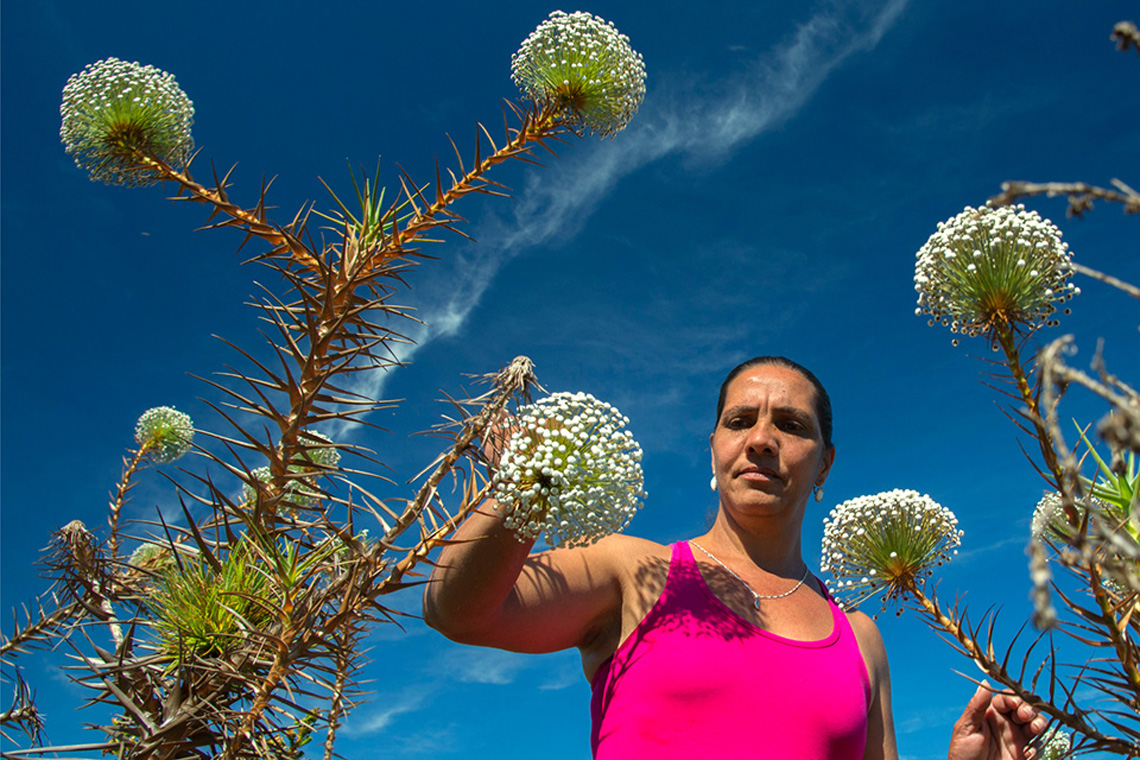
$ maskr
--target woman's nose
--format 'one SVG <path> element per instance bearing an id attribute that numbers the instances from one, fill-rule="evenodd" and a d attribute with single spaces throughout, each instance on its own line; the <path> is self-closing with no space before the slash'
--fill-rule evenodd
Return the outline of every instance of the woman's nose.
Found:
<path id="1" fill-rule="evenodd" d="M 778 444 L 774 429 L 768 421 L 764 420 L 758 420 L 750 430 L 747 443 L 749 450 L 759 453 L 775 453 L 778 449 Z"/>

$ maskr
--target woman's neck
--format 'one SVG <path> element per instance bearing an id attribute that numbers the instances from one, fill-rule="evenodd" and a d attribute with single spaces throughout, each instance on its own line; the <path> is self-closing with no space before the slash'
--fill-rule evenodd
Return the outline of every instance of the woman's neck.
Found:
<path id="1" fill-rule="evenodd" d="M 741 561 L 748 561 L 765 572 L 784 577 L 800 576 L 806 566 L 802 558 L 800 527 L 761 521 L 757 526 L 744 526 L 721 510 L 709 532 L 695 540 L 723 561 L 735 558 Z"/>

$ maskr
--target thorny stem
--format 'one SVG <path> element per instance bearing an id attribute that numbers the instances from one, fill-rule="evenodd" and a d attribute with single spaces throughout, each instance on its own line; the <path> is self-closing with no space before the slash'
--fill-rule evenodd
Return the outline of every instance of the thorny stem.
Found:
<path id="1" fill-rule="evenodd" d="M 124 471 L 117 487 L 115 497 L 110 506 L 109 527 L 110 525 L 109 552 L 112 557 L 117 555 L 119 544 L 119 536 L 117 530 L 119 517 L 126 500 L 129 490 L 133 487 L 132 478 L 148 451 L 147 446 L 141 446 L 130 460 L 124 459 Z"/>
<path id="2" fill-rule="evenodd" d="M 5 640 L 0 646 L 0 657 L 5 656 L 12 652 L 20 652 L 23 645 L 30 643 L 40 638 L 64 621 L 85 610 L 82 604 L 76 600 L 65 605 L 58 607 L 49 614 L 15 632 L 11 638 Z"/>
<path id="3" fill-rule="evenodd" d="M 1036 429 L 1036 437 L 1047 469 L 1052 476 L 1055 487 L 1060 491 L 1065 491 L 1066 476 L 1058 461 L 1056 453 L 1051 443 L 1051 437 L 1041 413 L 1037 397 L 1028 379 L 1027 374 L 1021 362 L 1015 335 L 1008 322 L 1002 322 L 993 332 L 1007 359 L 1010 371 L 1015 381 L 1018 392 L 1027 409 L 1027 417 Z M 1079 516 L 1073 505 L 1065 504 L 1066 519 L 1075 527 L 1079 524 Z"/>
<path id="4" fill-rule="evenodd" d="M 454 181 L 451 188 L 444 192 L 438 193 L 435 201 L 423 211 L 416 214 L 403 230 L 396 231 L 385 253 L 384 259 L 397 254 L 405 243 L 414 240 L 425 228 L 434 225 L 434 217 L 459 198 L 482 187 L 478 182 L 484 174 L 497 164 L 529 152 L 529 145 L 565 131 L 564 122 L 557 115 L 557 111 L 551 109 L 535 112 L 528 112 L 513 138 L 477 164 L 462 177 Z"/>
<path id="5" fill-rule="evenodd" d="M 1124 637 L 1117 624 L 1117 618 L 1110 600 L 1100 581 L 1099 569 L 1094 566 L 1090 568 L 1091 589 L 1100 609 L 1104 625 L 1116 651 L 1118 659 L 1135 697 L 1130 707 L 1140 712 L 1140 671 L 1137 667 L 1134 647 Z"/>
<path id="6" fill-rule="evenodd" d="M 320 267 L 312 253 L 303 243 L 291 234 L 268 223 L 257 213 L 243 208 L 229 201 L 222 188 L 214 189 L 208 188 L 194 181 L 187 171 L 178 171 L 162 160 L 133 149 L 136 159 L 142 164 L 158 172 L 162 180 L 174 182 L 192 195 L 198 201 L 208 203 L 240 224 L 250 233 L 267 241 L 277 250 L 288 250 L 303 267 L 320 272 Z"/>
<path id="7" fill-rule="evenodd" d="M 963 652 L 969 657 L 989 676 L 1006 687 L 1023 701 L 1039 711 L 1047 714 L 1066 727 L 1099 743 L 1105 749 L 1132 757 L 1140 753 L 1140 746 L 1115 737 L 1106 736 L 1087 723 L 1081 716 L 1064 711 L 1028 689 L 1019 681 L 1009 676 L 1002 665 L 986 653 L 983 649 L 961 626 L 954 618 L 944 613 L 935 600 L 928 598 L 916 584 L 906 589 L 921 606 L 920 612 L 925 613 L 934 627 L 947 633 L 961 646 Z"/>

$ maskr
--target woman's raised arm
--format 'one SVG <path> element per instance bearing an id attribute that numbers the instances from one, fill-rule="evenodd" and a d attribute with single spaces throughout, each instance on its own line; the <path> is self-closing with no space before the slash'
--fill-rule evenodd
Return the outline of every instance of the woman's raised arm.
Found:
<path id="1" fill-rule="evenodd" d="M 621 549 L 624 543 L 638 540 L 620 536 L 609 536 L 588 547 L 557 549 L 530 555 L 533 540 L 522 542 L 504 525 L 491 500 L 464 522 L 441 554 L 424 593 L 423 608 L 425 621 L 448 638 L 463 643 L 531 653 L 551 652 L 572 647 L 586 648 L 600 633 L 619 628 L 622 605 L 621 566 L 629 553 Z"/>

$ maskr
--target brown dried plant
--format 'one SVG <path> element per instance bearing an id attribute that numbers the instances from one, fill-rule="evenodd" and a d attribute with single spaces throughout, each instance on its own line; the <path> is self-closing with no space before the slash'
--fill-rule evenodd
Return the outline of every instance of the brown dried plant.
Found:
<path id="1" fill-rule="evenodd" d="M 1065 360 L 1073 352 L 1074 336 L 1066 335 L 1035 351 L 1029 341 L 1035 330 L 1030 326 L 1015 340 L 993 339 L 1005 356 L 991 386 L 1013 402 L 1006 415 L 1037 444 L 1040 464 L 1022 448 L 1054 495 L 1034 521 L 1043 527 L 1033 534 L 1028 549 L 1035 610 L 1031 620 L 1039 633 L 1018 655 L 1018 642 L 1028 623 L 1004 647 L 996 642 L 997 611 L 988 609 L 979 619 L 971 619 L 964 602 L 943 606 L 934 592 L 917 585 L 910 589 L 908 604 L 956 650 L 976 663 L 991 681 L 1016 694 L 1051 718 L 1057 731 L 1071 732 L 1071 756 L 1100 752 L 1140 758 L 1140 523 L 1140 392 L 1109 372 L 1100 345 L 1088 372 L 1073 368 Z M 1068 215 L 1081 217 L 1097 200 L 1119 202 L 1128 214 L 1140 212 L 1140 195 L 1123 181 L 1113 179 L 1114 191 L 1081 183 L 1006 182 L 988 204 L 994 209 L 1028 196 L 1068 196 Z M 1110 409 L 1096 425 L 1096 433 L 1110 455 L 1102 459 L 1087 434 L 1092 425 L 1078 427 L 1078 444 L 1069 446 L 1062 432 L 1060 404 L 1064 395 L 1076 387 L 1092 393 Z M 1134 298 L 1140 298 L 1140 288 L 1073 261 L 1071 271 L 1106 283 Z M 1128 50 L 1135 38 L 1135 25 L 1118 23 L 1113 36 L 1121 50 Z M 1053 578 L 1052 565 L 1063 567 L 1066 578 Z"/>
<path id="2" fill-rule="evenodd" d="M 251 206 L 233 201 L 230 172 L 203 185 L 191 175 L 190 103 L 168 74 L 108 58 L 73 78 L 65 90 L 63 140 L 94 178 L 131 186 L 171 182 L 177 199 L 206 205 L 210 228 L 236 228 L 262 248 L 249 259 L 277 274 L 279 284 L 263 287 L 253 306 L 267 325 L 268 355 L 230 343 L 244 365 L 204 381 L 221 396 L 210 405 L 231 427 L 230 434 L 202 433 L 210 444 L 193 446 L 208 464 L 172 479 L 185 520 L 124 523 L 119 518 L 137 473 L 163 459 L 143 442 L 125 457 L 123 477 L 111 496 L 107 535 L 100 537 L 76 520 L 55 533 L 45 564 L 53 584 L 0 643 L 0 657 L 16 688 L 13 704 L 0 717 L 6 736 L 19 729 L 37 745 L 41 726 L 30 691 L 16 667 L 19 654 L 44 645 L 71 649 L 70 677 L 90 690 L 89 704 L 107 706 L 111 720 L 95 727 L 98 740 L 70 747 L 32 746 L 3 753 L 14 758 L 61 752 L 136 758 L 296 758 L 319 734 L 322 757 L 334 758 L 338 727 L 363 697 L 357 677 L 364 662 L 360 642 L 375 624 L 397 622 L 400 613 L 384 597 L 423 582 L 416 568 L 488 494 L 489 482 L 480 443 L 494 422 L 538 387 L 531 362 L 524 356 L 477 380 L 488 387 L 473 397 L 451 399 L 451 416 L 433 431 L 445 439 L 441 453 L 411 480 L 416 489 L 402 498 L 382 498 L 369 483 L 384 466 L 376 454 L 355 443 L 331 442 L 313 431 L 331 423 L 369 424 L 366 415 L 394 404 L 354 393 L 350 378 L 400 365 L 395 347 L 410 340 L 391 326 L 411 316 L 392 300 L 423 255 L 420 246 L 445 231 L 464 235 L 452 204 L 470 194 L 504 196 L 505 188 L 486 176 L 497 165 L 513 160 L 536 163 L 536 148 L 554 156 L 553 146 L 588 130 L 612 137 L 640 104 L 644 71 L 618 106 L 577 93 L 573 99 L 524 89 L 527 101 L 505 103 L 501 138 L 478 124 L 473 157 L 468 163 L 452 140 L 456 164 L 424 185 L 401 173 L 395 200 L 386 203 L 377 178 L 354 180 L 355 206 L 333 195 L 334 208 L 321 213 L 308 203 L 282 224 L 270 218 L 265 184 Z M 640 59 L 603 24 L 618 45 L 623 75 L 640 68 Z M 139 94 L 132 103 L 114 99 L 125 81 Z M 586 13 L 553 21 L 598 26 Z M 222 483 L 235 477 L 246 485 L 236 498 Z M 144 544 L 130 558 L 119 553 L 125 541 Z M 309 226 L 317 218 L 323 226 L 316 237 Z"/>

